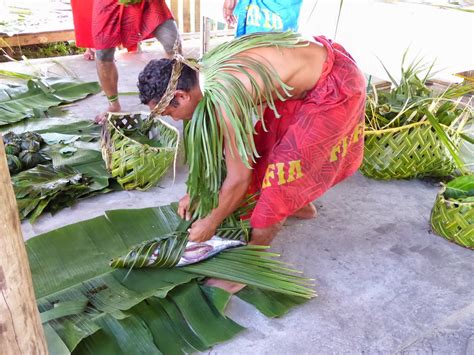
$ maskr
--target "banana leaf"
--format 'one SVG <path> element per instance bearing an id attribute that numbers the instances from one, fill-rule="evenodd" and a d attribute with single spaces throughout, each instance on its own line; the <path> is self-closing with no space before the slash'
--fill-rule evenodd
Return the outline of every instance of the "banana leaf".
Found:
<path id="1" fill-rule="evenodd" d="M 474 196 L 474 175 L 467 175 L 465 176 L 461 176 L 454 179 L 446 184 L 446 189 L 443 196 L 447 199 L 454 199 L 458 200 L 468 198 Z"/>
<path id="2" fill-rule="evenodd" d="M 126 253 L 132 246 L 159 235 L 169 234 L 177 229 L 181 221 L 174 205 L 146 209 L 108 211 L 105 215 L 58 229 L 28 240 L 26 244 L 38 306 L 43 319 L 48 343 L 51 353 L 56 349 L 82 354 L 96 354 L 101 353 L 128 354 L 137 352 L 174 354 L 205 350 L 214 344 L 229 339 L 243 329 L 224 315 L 213 302 L 195 283 L 206 275 L 186 268 L 127 270 L 115 270 L 107 265 L 112 257 Z M 240 261 L 232 260 L 239 272 L 224 269 L 217 271 L 229 279 L 253 278 L 263 285 L 278 284 L 285 273 L 270 270 L 275 263 L 265 261 L 270 253 L 254 250 L 243 250 Z M 252 259 L 261 269 L 267 263 L 266 273 L 252 276 L 255 271 L 251 264 Z M 221 258 L 222 253 L 211 260 Z M 258 254 L 266 254 L 260 260 Z M 208 264 L 207 271 L 213 267 Z"/>
<path id="3" fill-rule="evenodd" d="M 106 168 L 105 163 L 99 150 L 79 148 L 71 155 L 61 153 L 65 146 L 61 144 L 48 146 L 47 154 L 52 160 L 54 168 L 68 166 L 72 167 L 89 178 L 92 178 L 92 184 L 89 184 L 90 192 L 105 190 L 109 185 L 109 181 L 111 177 Z"/>
<path id="4" fill-rule="evenodd" d="M 75 137 L 79 137 L 79 140 L 87 142 L 96 141 L 100 139 L 101 126 L 93 123 L 89 120 L 85 121 L 79 121 L 67 124 L 60 124 L 51 126 L 47 128 L 36 130 L 34 131 L 42 135 L 43 139 L 49 144 L 54 144 L 64 142 L 72 139 L 76 140 Z M 46 138 L 50 138 L 49 140 Z"/>
<path id="5" fill-rule="evenodd" d="M 300 297 L 282 294 L 262 289 L 252 286 L 247 286 L 237 293 L 236 296 L 248 303 L 253 305 L 264 315 L 271 318 L 276 317 L 280 317 L 287 313 L 292 308 L 307 302 L 307 299 Z"/>
<path id="6" fill-rule="evenodd" d="M 75 201 L 78 197 L 82 196 L 88 192 L 91 181 L 86 178 L 78 171 L 68 166 L 56 168 L 44 165 L 39 165 L 34 168 L 22 172 L 12 177 L 12 181 L 21 219 L 29 218 L 32 223 L 47 207 L 54 212 L 56 206 L 62 206 L 67 203 Z"/>
<path id="7" fill-rule="evenodd" d="M 30 79 L 26 86 L 2 87 L 0 97 L 0 126 L 14 123 L 29 117 L 39 117 L 50 108 L 65 103 L 70 103 L 84 98 L 90 94 L 94 94 L 100 92 L 100 85 L 96 82 L 82 82 L 76 79 L 54 78 L 46 79 Z"/>

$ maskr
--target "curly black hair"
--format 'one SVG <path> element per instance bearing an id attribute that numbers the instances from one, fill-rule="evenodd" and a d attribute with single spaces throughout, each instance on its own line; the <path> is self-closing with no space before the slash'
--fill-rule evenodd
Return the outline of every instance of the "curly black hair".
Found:
<path id="1" fill-rule="evenodd" d="M 158 60 L 151 60 L 139 75 L 137 84 L 139 92 L 139 97 L 142 104 L 147 104 L 152 100 L 158 102 L 164 94 L 171 76 L 172 68 L 175 60 L 172 60 L 163 58 Z M 177 90 L 182 90 L 188 92 L 197 84 L 197 73 L 190 67 L 184 64 L 180 77 L 177 84 Z M 170 104 L 175 107 L 178 105 L 174 98 Z"/>

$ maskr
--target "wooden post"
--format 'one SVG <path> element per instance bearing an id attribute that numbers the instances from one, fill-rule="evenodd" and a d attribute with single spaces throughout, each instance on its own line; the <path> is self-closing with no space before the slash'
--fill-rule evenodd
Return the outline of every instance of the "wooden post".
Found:
<path id="1" fill-rule="evenodd" d="M 16 201 L 10 178 L 3 141 L 0 134 L 0 271 L 0 354 L 5 355 L 48 354 L 47 347 L 35 299 L 31 275 L 23 239 Z"/>

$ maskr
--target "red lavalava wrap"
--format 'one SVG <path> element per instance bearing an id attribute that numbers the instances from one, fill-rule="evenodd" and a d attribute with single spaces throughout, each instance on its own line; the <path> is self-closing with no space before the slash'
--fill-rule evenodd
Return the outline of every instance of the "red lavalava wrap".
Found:
<path id="1" fill-rule="evenodd" d="M 331 187 L 356 172 L 362 161 L 364 144 L 363 140 L 365 97 L 366 85 L 364 76 L 357 67 L 352 58 L 341 46 L 322 37 L 315 37 L 316 40 L 324 45 L 328 52 L 321 76 L 316 85 L 302 100 L 276 101 L 276 108 L 281 117 L 277 118 L 272 110 L 267 108 L 264 114 L 264 119 L 267 132 L 263 129 L 261 122 L 257 122 L 255 139 L 258 152 L 261 156 L 256 163 L 250 193 L 259 192 L 256 206 L 251 216 L 251 226 L 255 228 L 264 228 L 281 221 L 320 196 Z"/>
<path id="2" fill-rule="evenodd" d="M 153 37 L 153 33 L 157 27 L 167 20 L 174 18 L 164 0 L 145 0 L 138 4 L 128 5 L 127 6 L 119 4 L 117 0 L 71 0 L 73 11 L 74 23 L 76 35 L 76 42 L 78 46 L 99 49 L 106 49 L 121 46 L 126 48 L 130 51 L 136 50 L 138 42 Z"/>

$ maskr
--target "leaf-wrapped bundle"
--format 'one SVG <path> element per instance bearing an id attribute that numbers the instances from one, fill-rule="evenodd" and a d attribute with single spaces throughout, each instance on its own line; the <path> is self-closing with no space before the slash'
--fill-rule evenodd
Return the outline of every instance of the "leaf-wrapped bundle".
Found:
<path id="1" fill-rule="evenodd" d="M 6 154 L 14 155 L 17 156 L 20 154 L 21 150 L 21 146 L 17 143 L 11 142 L 13 143 L 7 143 L 5 146 L 5 150 Z"/>
<path id="2" fill-rule="evenodd" d="M 12 175 L 17 173 L 21 171 L 22 169 L 22 164 L 20 160 L 17 156 L 11 154 L 7 154 L 7 162 L 10 174 Z"/>
<path id="3" fill-rule="evenodd" d="M 68 166 L 64 166 L 56 168 L 49 166 L 39 165 L 34 168 L 21 172 L 12 178 L 13 185 L 17 201 L 21 219 L 29 217 L 32 223 L 48 206 L 50 210 L 55 211 L 57 203 L 62 206 L 75 202 L 77 198 L 81 197 L 89 192 L 89 186 L 92 182 L 76 170 Z"/>
<path id="4" fill-rule="evenodd" d="M 40 149 L 40 142 L 39 142 L 35 140 L 28 139 L 24 139 L 21 143 L 21 150 L 25 151 L 34 152 L 38 152 Z"/>
<path id="5" fill-rule="evenodd" d="M 40 153 L 36 151 L 33 151 L 25 150 L 20 153 L 19 158 L 22 163 L 24 169 L 30 169 L 40 164 L 47 162 L 47 159 Z"/>

